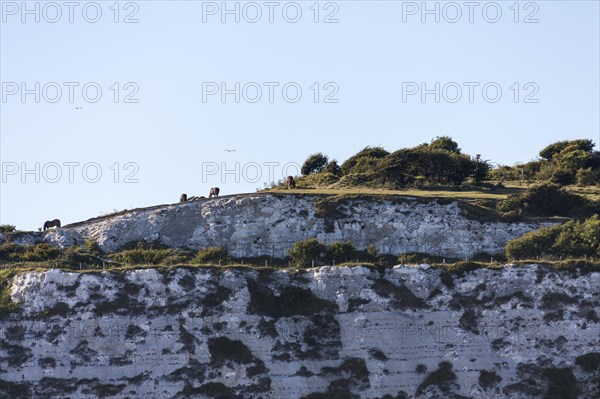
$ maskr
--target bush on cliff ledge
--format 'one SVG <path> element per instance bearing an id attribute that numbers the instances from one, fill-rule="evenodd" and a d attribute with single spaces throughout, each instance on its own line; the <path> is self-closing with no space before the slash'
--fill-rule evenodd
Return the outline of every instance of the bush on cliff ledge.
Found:
<path id="1" fill-rule="evenodd" d="M 16 227 L 14 225 L 6 224 L 2 224 L 4 225 L 0 225 L 0 233 L 11 233 L 16 231 Z"/>
<path id="2" fill-rule="evenodd" d="M 329 260 L 338 264 L 341 263 L 354 261 L 357 257 L 359 252 L 355 246 L 349 241 L 344 242 L 334 242 L 327 248 L 326 255 Z"/>
<path id="3" fill-rule="evenodd" d="M 595 215 L 584 221 L 580 221 L 572 220 L 560 226 L 545 227 L 528 233 L 519 238 L 509 241 L 506 245 L 505 250 L 507 258 L 516 259 L 533 259 L 539 257 L 552 259 L 574 257 L 595 257 L 600 256 L 600 216 Z"/>
<path id="4" fill-rule="evenodd" d="M 497 208 L 500 212 L 510 213 L 511 212 L 521 212 L 526 215 L 531 216 L 579 216 L 589 212 L 589 207 L 584 198 L 576 194 L 571 193 L 563 189 L 558 185 L 546 183 L 528 189 L 521 193 L 512 195 L 498 203 Z"/>
<path id="5" fill-rule="evenodd" d="M 309 267 L 313 265 L 313 261 L 316 266 L 320 262 L 328 247 L 314 238 L 309 239 L 296 242 L 292 248 L 288 252 L 291 260 L 293 264 L 299 267 Z"/>
<path id="6" fill-rule="evenodd" d="M 226 263 L 231 260 L 231 256 L 228 250 L 219 246 L 212 246 L 199 250 L 195 257 L 193 262 L 197 264 L 215 264 Z"/>

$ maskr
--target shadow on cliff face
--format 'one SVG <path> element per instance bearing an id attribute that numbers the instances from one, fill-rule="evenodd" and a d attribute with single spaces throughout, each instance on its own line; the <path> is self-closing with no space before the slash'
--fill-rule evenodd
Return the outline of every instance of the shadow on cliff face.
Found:
<path id="1" fill-rule="evenodd" d="M 389 298 L 392 300 L 391 304 L 394 309 L 406 310 L 407 309 L 421 309 L 429 307 L 423 300 L 415 296 L 410 289 L 403 285 L 397 285 L 383 278 L 374 281 L 372 286 L 374 291 L 379 295 L 385 298 Z"/>
<path id="2" fill-rule="evenodd" d="M 352 391 L 368 389 L 370 385 L 369 380 L 369 372 L 367 368 L 366 363 L 362 358 L 348 358 L 336 367 L 323 367 L 318 375 L 326 378 L 333 379 L 329 384 L 326 392 L 318 393 L 312 393 L 300 399 L 360 399 L 360 396 L 352 393 Z M 312 376 L 312 373 L 303 375 L 307 377 Z"/>
<path id="3" fill-rule="evenodd" d="M 600 352 L 591 352 L 576 358 L 574 365 L 569 367 L 555 367 L 549 358 L 539 357 L 535 363 L 519 363 L 517 367 L 517 382 L 507 385 L 503 389 L 503 393 L 508 396 L 515 395 L 519 397 L 541 397 L 549 399 L 562 399 L 595 398 L 600 397 Z"/>
<path id="4" fill-rule="evenodd" d="M 119 394 L 126 388 L 126 384 L 117 384 L 119 385 L 101 383 L 98 378 L 88 379 L 79 379 L 75 378 L 63 379 L 48 377 L 43 377 L 36 386 L 25 383 L 16 383 L 0 380 L 0 394 L 9 394 L 1 397 L 6 398 L 14 399 L 47 398 L 70 397 L 64 395 L 76 395 L 78 391 L 85 395 L 89 395 L 93 397 L 101 398 L 114 396 Z"/>
<path id="5" fill-rule="evenodd" d="M 280 295 L 277 295 L 266 285 L 258 283 L 251 279 L 247 279 L 247 286 L 251 296 L 248 311 L 255 314 L 275 318 L 298 316 L 308 316 L 321 313 L 331 313 L 339 311 L 336 304 L 319 298 L 313 294 L 311 290 L 290 285 L 280 286 Z"/>
<path id="6" fill-rule="evenodd" d="M 453 371 L 453 365 L 445 360 L 444 362 L 439 363 L 438 369 L 429 374 L 417 389 L 416 393 L 417 397 L 426 394 L 429 396 L 436 392 L 441 394 L 446 397 L 460 389 L 460 386 L 456 383 L 457 379 L 456 375 Z"/>
<path id="7" fill-rule="evenodd" d="M 246 399 L 248 394 L 267 394 L 271 389 L 271 380 L 268 376 L 269 371 L 265 366 L 264 362 L 252 354 L 251 350 L 242 342 L 238 340 L 232 340 L 226 337 L 209 338 L 207 343 L 211 361 L 207 364 L 191 358 L 186 365 L 171 373 L 166 380 L 170 382 L 183 382 L 185 387 L 172 398 L 208 397 L 218 399 Z M 241 384 L 233 388 L 217 381 L 223 378 L 223 370 L 231 370 L 238 369 L 244 367 L 249 384 Z M 194 348 L 191 353 L 196 353 Z"/>
<path id="8" fill-rule="evenodd" d="M 250 301 L 248 307 L 248 313 L 252 313 L 263 317 L 259 324 L 262 329 L 270 332 L 278 338 L 271 352 L 273 361 L 299 361 L 313 359 L 339 359 L 339 352 L 342 348 L 340 326 L 336 316 L 339 310 L 337 304 L 317 297 L 311 290 L 287 284 L 282 284 L 274 281 L 270 283 L 278 286 L 272 288 L 263 282 L 260 284 L 252 279 L 247 279 L 247 286 L 250 293 Z M 277 325 L 289 332 L 277 331 Z"/>
<path id="9" fill-rule="evenodd" d="M 526 397 L 541 397 L 549 399 L 578 399 L 581 391 L 571 368 L 557 368 L 552 366 L 546 359 L 541 358 L 535 363 L 520 363 L 517 367 L 517 375 L 519 382 L 504 386 L 503 393 L 507 395 L 513 395 L 517 394 Z"/>

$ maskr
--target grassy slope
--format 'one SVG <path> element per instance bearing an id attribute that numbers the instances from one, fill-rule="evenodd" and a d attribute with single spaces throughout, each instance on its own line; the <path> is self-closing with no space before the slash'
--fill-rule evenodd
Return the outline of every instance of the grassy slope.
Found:
<path id="1" fill-rule="evenodd" d="M 535 183 L 503 182 L 504 187 L 492 189 L 486 188 L 478 188 L 472 187 L 467 189 L 455 188 L 431 188 L 395 190 L 384 189 L 364 188 L 359 187 L 353 188 L 326 187 L 306 188 L 299 188 L 292 190 L 277 188 L 264 191 L 270 193 L 303 194 L 330 195 L 358 194 L 377 195 L 395 195 L 434 198 L 452 198 L 468 200 L 485 199 L 503 199 L 512 194 L 516 194 L 536 185 Z M 567 190 L 585 197 L 591 200 L 600 201 L 600 186 L 589 186 L 585 187 L 575 186 L 566 186 Z M 499 182 L 491 181 L 487 183 L 495 184 Z"/>

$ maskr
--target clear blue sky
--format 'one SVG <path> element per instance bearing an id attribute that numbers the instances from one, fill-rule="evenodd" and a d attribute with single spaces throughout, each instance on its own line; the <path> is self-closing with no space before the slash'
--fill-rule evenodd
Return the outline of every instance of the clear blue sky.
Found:
<path id="1" fill-rule="evenodd" d="M 117 24 L 112 1 L 98 1 L 102 14 L 97 23 L 86 22 L 96 19 L 95 8 L 82 1 L 73 11 L 73 23 L 69 22 L 69 9 L 62 5 L 57 23 L 57 10 L 39 3 L 39 23 L 22 11 L 20 2 L 3 2 L 0 45 L 2 93 L 0 154 L 3 167 L 0 201 L 0 224 L 11 223 L 22 229 L 37 229 L 45 220 L 58 218 L 67 224 L 108 212 L 177 201 L 180 193 L 207 195 L 211 186 L 220 186 L 223 194 L 252 192 L 268 181 L 269 161 L 281 164 L 273 169 L 279 179 L 285 162 L 301 163 L 311 153 L 321 151 L 341 161 L 368 145 L 380 145 L 391 150 L 418 144 L 440 135 L 451 135 L 466 152 L 503 164 L 532 160 L 543 146 L 561 139 L 599 138 L 599 36 L 599 1 L 554 1 L 520 2 L 518 17 L 512 2 L 481 2 L 471 11 L 459 1 L 460 10 L 439 1 L 440 21 L 430 14 L 421 15 L 422 2 L 356 1 L 319 2 L 319 23 L 315 23 L 314 1 L 297 1 L 303 14 L 297 23 L 287 22 L 296 18 L 296 6 L 280 1 L 269 23 L 269 7 L 258 1 L 263 16 L 255 24 L 256 7 L 240 1 L 240 23 L 231 14 L 221 23 L 221 2 L 153 1 L 121 2 Z M 225 83 L 229 89 L 255 81 L 262 89 L 262 98 L 254 104 L 255 86 L 249 85 L 237 104 L 232 93 L 222 102 L 218 94 L 203 99 L 203 82 Z M 407 96 L 407 90 L 423 83 L 431 90 L 440 82 L 440 103 L 434 102 L 434 94 Z M 282 96 L 282 86 L 293 81 L 303 90 L 299 102 L 289 102 Z M 203 178 L 202 165 L 234 168 L 239 161 L 239 172 Z M 103 91 L 95 104 L 82 97 L 82 86 L 94 81 Z M 137 164 L 136 183 L 125 183 L 127 162 Z M 21 99 L 21 82 L 35 92 L 35 81 L 40 83 L 39 104 L 32 93 Z M 96 163 L 103 175 L 97 183 L 85 181 L 81 169 L 88 163 L 86 179 L 94 180 Z M 122 98 L 137 88 L 136 103 L 125 103 Z M 77 82 L 72 103 L 65 82 Z M 274 82 L 274 102 L 270 103 L 267 82 Z M 465 81 L 476 85 L 472 104 Z M 262 178 L 253 180 L 256 170 L 251 163 L 261 164 Z M 62 86 L 62 97 L 55 103 L 56 89 L 50 81 Z M 453 104 L 457 88 L 451 81 L 462 87 L 462 98 Z M 324 103 L 324 97 L 336 90 L 335 103 Z M 319 103 L 314 103 L 314 82 L 319 82 Z M 75 162 L 73 182 L 69 182 L 69 162 Z M 494 87 L 501 87 L 502 97 L 491 103 L 495 94 Z M 119 85 L 120 101 L 114 102 L 115 82 Z M 113 163 L 119 162 L 120 175 L 115 179 Z M 492 82 L 485 99 L 481 87 Z M 122 23 L 130 13 L 137 23 Z M 35 171 L 22 176 L 22 165 Z M 62 176 L 56 180 L 56 164 L 61 167 Z M 500 5 L 501 16 L 497 19 L 495 3 Z M 520 101 L 514 102 L 517 81 Z M 338 23 L 322 23 L 327 16 Z M 90 101 L 95 96 L 93 88 L 88 91 Z M 292 85 L 287 100 L 295 96 Z M 526 95 L 537 102 L 524 102 Z M 33 10 L 36 2 L 26 3 Z M 433 10 L 436 2 L 426 3 Z"/>

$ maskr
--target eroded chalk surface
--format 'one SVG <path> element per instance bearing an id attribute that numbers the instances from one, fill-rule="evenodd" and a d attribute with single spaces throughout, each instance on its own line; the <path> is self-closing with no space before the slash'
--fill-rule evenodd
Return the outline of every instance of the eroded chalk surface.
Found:
<path id="1" fill-rule="evenodd" d="M 423 266 L 415 267 L 398 266 L 385 271 L 359 267 L 324 267 L 293 273 L 287 271 L 207 268 L 143 269 L 119 273 L 72 273 L 56 270 L 18 275 L 12 283 L 11 298 L 19 304 L 18 311 L 0 319 L 0 398 L 268 398 L 299 399 L 436 397 L 441 398 L 600 398 L 600 273 L 581 270 L 559 271 L 536 265 L 484 269 L 454 274 Z"/>

